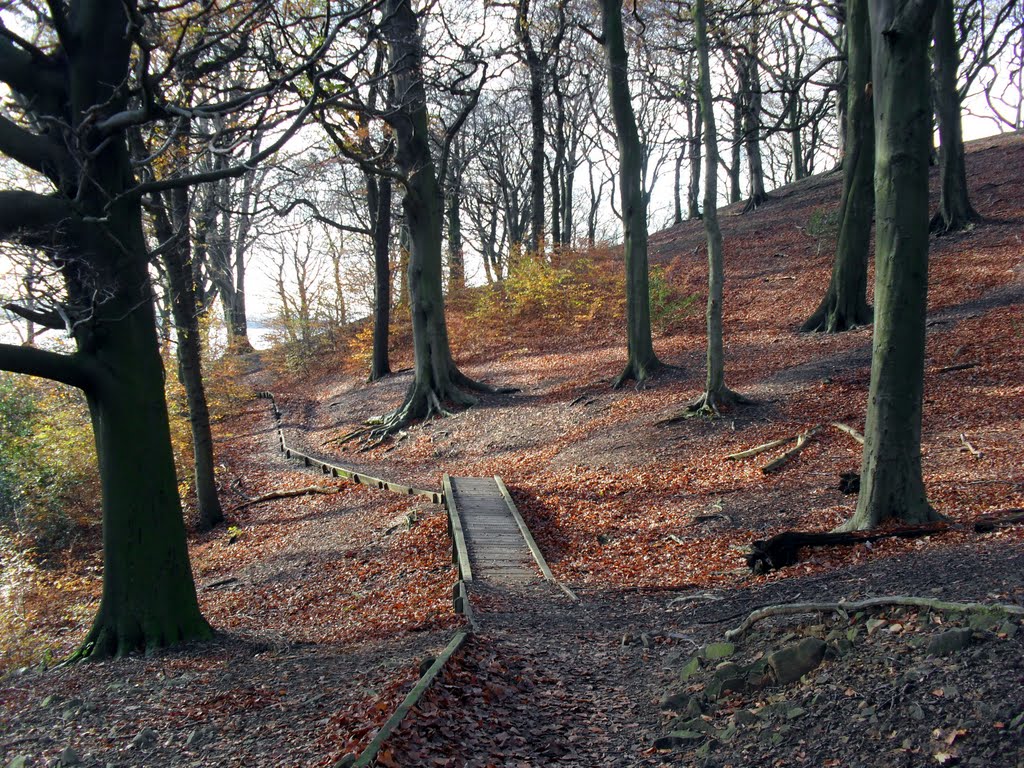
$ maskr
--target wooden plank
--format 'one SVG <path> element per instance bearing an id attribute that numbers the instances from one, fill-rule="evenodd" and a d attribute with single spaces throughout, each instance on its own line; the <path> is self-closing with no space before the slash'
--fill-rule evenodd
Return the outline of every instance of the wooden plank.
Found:
<path id="1" fill-rule="evenodd" d="M 433 681 L 441 671 L 448 660 L 463 644 L 469 635 L 465 632 L 458 632 L 406 697 L 389 719 L 385 723 L 375 737 L 353 764 L 353 768 L 366 768 L 374 763 L 382 746 L 425 693 Z"/>
<path id="2" fill-rule="evenodd" d="M 500 477 L 496 475 L 494 479 L 500 493 L 507 504 L 510 512 L 521 530 L 524 539 L 545 578 L 550 581 L 554 581 L 553 575 L 544 557 L 519 512 L 507 488 Z"/>
<path id="3" fill-rule="evenodd" d="M 473 577 L 463 528 L 458 509 L 455 495 L 453 492 L 450 475 L 443 473 L 443 488 L 445 496 L 448 500 L 448 513 L 452 531 L 453 543 L 456 549 L 459 574 L 463 581 L 470 582 Z"/>

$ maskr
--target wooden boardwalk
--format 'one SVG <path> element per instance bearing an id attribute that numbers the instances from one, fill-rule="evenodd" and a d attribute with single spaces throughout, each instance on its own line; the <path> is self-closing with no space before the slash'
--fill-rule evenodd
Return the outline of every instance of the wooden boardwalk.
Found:
<path id="1" fill-rule="evenodd" d="M 548 567 L 500 478 L 458 478 L 445 475 L 444 482 L 453 536 L 457 543 L 462 539 L 464 554 L 459 564 L 460 576 L 465 581 L 481 580 L 497 584 L 518 583 L 553 578 Z"/>

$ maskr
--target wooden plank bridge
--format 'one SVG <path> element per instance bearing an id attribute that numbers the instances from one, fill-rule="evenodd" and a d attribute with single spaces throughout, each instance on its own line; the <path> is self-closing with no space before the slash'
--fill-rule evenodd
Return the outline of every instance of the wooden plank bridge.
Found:
<path id="1" fill-rule="evenodd" d="M 443 483 L 460 575 L 463 581 L 481 580 L 497 584 L 523 583 L 543 578 L 552 581 L 552 575 L 543 557 L 504 484 L 499 477 L 488 478 L 452 477 L 445 475 Z"/>

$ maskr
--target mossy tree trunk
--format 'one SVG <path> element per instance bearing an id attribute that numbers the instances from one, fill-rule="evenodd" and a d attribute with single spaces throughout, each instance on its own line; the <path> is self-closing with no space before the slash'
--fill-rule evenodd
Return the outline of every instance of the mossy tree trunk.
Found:
<path id="1" fill-rule="evenodd" d="M 930 145 L 930 109 L 928 93 L 928 45 L 935 0 L 870 0 L 876 155 L 875 173 L 876 235 L 875 323 L 872 350 L 872 363 L 861 472 L 861 487 L 856 511 L 840 530 L 866 530 L 891 517 L 915 525 L 940 519 L 926 498 L 921 466 L 921 433 L 928 267 L 928 165 Z"/>
<path id="2" fill-rule="evenodd" d="M 980 218 L 970 202 L 967 184 L 961 117 L 961 99 L 957 81 L 960 57 L 956 37 L 953 0 L 938 0 L 934 21 L 934 104 L 938 122 L 940 145 L 939 155 L 940 177 L 940 206 L 931 221 L 931 230 L 941 235 L 967 229 Z"/>
<path id="3" fill-rule="evenodd" d="M 823 299 L 813 314 L 801 327 L 802 331 L 842 332 L 872 322 L 872 311 L 866 299 L 868 258 L 874 203 L 874 168 L 875 156 L 871 62 L 871 40 L 867 0 L 848 0 L 846 28 L 848 53 L 847 64 L 846 153 L 843 160 L 844 183 L 839 215 L 839 230 L 830 283 Z"/>
<path id="4" fill-rule="evenodd" d="M 660 364 L 655 354 L 651 335 L 648 260 L 647 200 L 642 185 L 643 150 L 638 134 L 628 83 L 628 64 L 621 13 L 623 0 L 602 0 L 603 43 L 607 60 L 609 99 L 614 121 L 619 152 L 619 185 L 624 236 L 627 312 L 627 361 L 624 371 L 613 381 L 616 388 L 629 379 L 642 383 Z"/>

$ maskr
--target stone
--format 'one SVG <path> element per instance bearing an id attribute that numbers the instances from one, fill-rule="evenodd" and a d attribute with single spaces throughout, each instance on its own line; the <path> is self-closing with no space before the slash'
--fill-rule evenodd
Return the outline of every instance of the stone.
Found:
<path id="1" fill-rule="evenodd" d="M 68 746 L 60 753 L 59 760 L 61 766 L 76 766 L 81 764 L 81 759 L 77 752 L 72 747 Z"/>
<path id="2" fill-rule="evenodd" d="M 670 693 L 668 692 L 661 697 L 659 704 L 659 709 L 677 712 L 685 711 L 693 697 L 689 694 L 685 692 L 680 692 Z"/>
<path id="3" fill-rule="evenodd" d="M 131 743 L 131 747 L 138 748 L 146 748 L 152 745 L 157 740 L 158 736 L 155 730 L 149 727 L 144 727 L 133 739 Z"/>
<path id="4" fill-rule="evenodd" d="M 723 680 L 742 676 L 744 673 L 744 669 L 734 662 L 726 661 L 716 665 L 714 672 L 715 677 Z"/>
<path id="5" fill-rule="evenodd" d="M 27 755 L 17 755 L 6 764 L 5 768 L 26 768 L 29 759 Z"/>
<path id="6" fill-rule="evenodd" d="M 693 731 L 683 730 L 678 730 L 670 732 L 667 736 L 658 738 L 654 743 L 654 748 L 660 750 L 670 749 L 699 741 L 703 739 L 705 734 Z"/>
<path id="7" fill-rule="evenodd" d="M 822 639 L 809 637 L 771 653 L 766 657 L 766 661 L 773 674 L 776 683 L 784 685 L 797 681 L 804 675 L 818 667 L 824 657 L 826 644 Z"/>
<path id="8" fill-rule="evenodd" d="M 748 688 L 755 689 L 763 688 L 772 684 L 774 679 L 766 661 L 762 660 L 755 663 L 748 668 L 746 675 L 746 683 Z"/>
<path id="9" fill-rule="evenodd" d="M 926 651 L 929 656 L 943 656 L 952 654 L 962 650 L 968 646 L 971 640 L 972 630 L 968 628 L 956 628 L 934 635 L 927 644 Z"/>
<path id="10" fill-rule="evenodd" d="M 735 653 L 736 647 L 734 643 L 726 642 L 715 642 L 704 647 L 703 652 L 704 658 L 708 660 L 718 660 L 727 658 L 731 656 Z"/>
<path id="11" fill-rule="evenodd" d="M 756 713 L 751 710 L 741 709 L 735 712 L 731 719 L 733 724 L 738 727 L 743 727 L 752 725 L 760 722 L 761 718 Z"/>
<path id="12" fill-rule="evenodd" d="M 826 657 L 837 659 L 841 658 L 849 653 L 853 648 L 853 643 L 844 637 L 840 637 L 827 643 Z"/>
<path id="13" fill-rule="evenodd" d="M 873 635 L 878 630 L 888 624 L 888 621 L 884 619 L 879 619 L 873 618 L 867 620 L 866 625 L 868 635 Z"/>
<path id="14" fill-rule="evenodd" d="M 1005 614 L 1001 614 L 994 611 L 978 611 L 971 613 L 969 620 L 969 626 L 972 630 L 983 631 L 994 631 L 998 629 L 1003 622 Z"/>
<path id="15" fill-rule="evenodd" d="M 684 665 L 680 671 L 679 676 L 680 681 L 683 682 L 687 681 L 692 675 L 699 671 L 701 662 L 699 657 L 693 657 Z"/>

